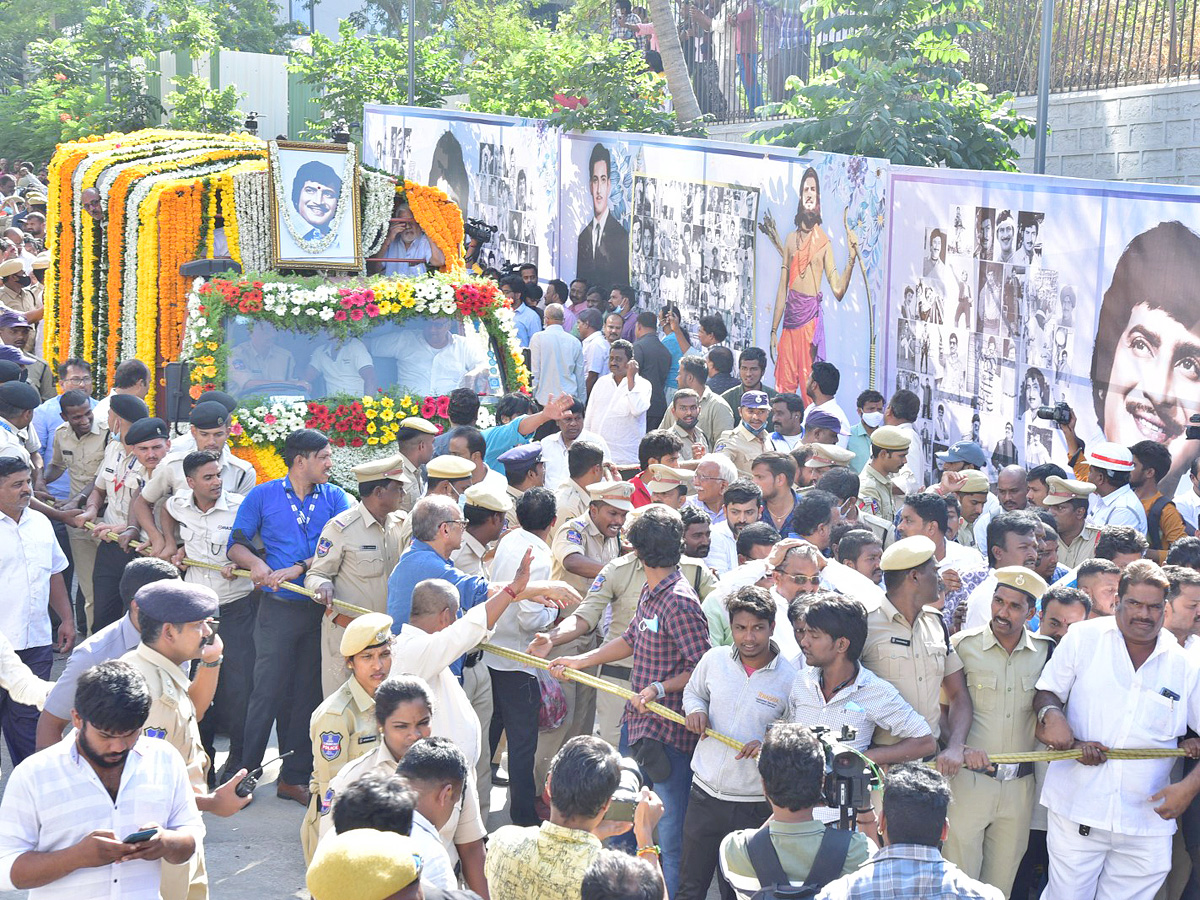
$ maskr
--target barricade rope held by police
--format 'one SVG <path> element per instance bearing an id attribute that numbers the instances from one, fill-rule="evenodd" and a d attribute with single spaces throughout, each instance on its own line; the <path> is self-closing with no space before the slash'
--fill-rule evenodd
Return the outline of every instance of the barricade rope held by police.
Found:
<path id="1" fill-rule="evenodd" d="M 1079 759 L 1082 754 L 1081 748 L 1062 751 L 1052 750 L 988 754 L 989 761 L 996 765 L 1029 762 L 1044 762 Z M 1188 752 L 1179 748 L 1151 748 L 1129 749 L 1114 748 L 1106 751 L 1107 758 L 1118 760 L 1142 760 L 1185 757 Z M 563 669 L 563 678 L 629 700 L 638 695 L 634 692 L 584 672 L 572 669 Z M 484 642 L 478 648 L 508 659 L 536 668 L 549 671 L 551 663 L 539 657 Z M 656 702 L 646 702 L 645 709 L 678 724 L 685 725 L 686 721 L 682 715 Z M 740 752 L 744 744 L 733 738 L 707 728 L 704 734 Z M 216 564 L 185 558 L 180 563 L 185 566 L 223 572 L 227 567 Z M 330 603 L 356 615 L 368 614 L 371 610 L 333 598 Z M 315 592 L 301 586 L 289 583 L 286 589 L 323 603 Z M 134 542 L 129 543 L 137 552 L 144 553 L 149 550 L 148 542 Z M 250 578 L 252 574 L 248 570 L 236 568 L 231 571 L 234 576 Z M 103 535 L 106 540 L 117 542 L 118 538 L 111 531 Z M 91 531 L 95 526 L 89 522 L 84 526 Z"/>

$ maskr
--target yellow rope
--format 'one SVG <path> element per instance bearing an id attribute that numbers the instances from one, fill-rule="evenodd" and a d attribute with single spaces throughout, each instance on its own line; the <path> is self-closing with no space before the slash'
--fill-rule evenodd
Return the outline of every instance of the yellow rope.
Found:
<path id="1" fill-rule="evenodd" d="M 1043 762 L 1080 759 L 1083 750 L 1076 749 L 1063 751 L 1046 750 L 1017 753 L 988 754 L 991 763 L 996 765 L 1029 762 Z M 1107 758 L 1117 760 L 1142 760 L 1183 757 L 1188 754 L 1181 748 L 1158 748 L 1124 749 L 1117 748 L 1106 751 Z M 595 676 L 577 670 L 565 669 L 565 679 L 630 700 L 636 693 Z M 536 656 L 483 642 L 479 648 L 503 657 L 548 671 L 551 663 Z M 645 708 L 677 724 L 685 724 L 685 717 L 658 703 L 649 701 Z M 740 751 L 743 743 L 707 728 L 706 735 Z M 186 566 L 221 571 L 225 568 L 221 565 L 185 558 L 181 563 Z M 333 604 L 357 615 L 371 613 L 371 610 L 333 598 Z M 287 590 L 318 600 L 316 592 L 289 583 Z M 130 546 L 140 553 L 149 549 L 148 543 L 131 542 Z M 232 570 L 236 577 L 250 577 L 250 571 L 241 568 Z M 104 538 L 116 542 L 117 536 L 110 531 Z M 85 528 L 94 529 L 93 523 L 86 523 Z"/>

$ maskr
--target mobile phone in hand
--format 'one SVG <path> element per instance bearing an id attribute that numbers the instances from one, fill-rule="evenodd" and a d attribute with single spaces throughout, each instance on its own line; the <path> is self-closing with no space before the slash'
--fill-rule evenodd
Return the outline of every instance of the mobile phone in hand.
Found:
<path id="1" fill-rule="evenodd" d="M 128 836 L 123 839 L 123 843 L 139 843 L 147 841 L 156 835 L 159 829 L 156 827 L 137 831 Z"/>

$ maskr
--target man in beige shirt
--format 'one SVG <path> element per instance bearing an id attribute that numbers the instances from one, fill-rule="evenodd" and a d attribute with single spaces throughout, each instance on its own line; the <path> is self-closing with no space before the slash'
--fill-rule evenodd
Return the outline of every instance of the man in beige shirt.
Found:
<path id="1" fill-rule="evenodd" d="M 860 499 L 869 506 L 867 511 L 889 522 L 894 520 L 896 509 L 896 493 L 893 488 L 893 479 L 906 463 L 911 440 L 911 436 L 895 426 L 880 426 L 871 435 L 871 458 L 861 474 Z"/>
<path id="2" fill-rule="evenodd" d="M 762 391 L 744 391 L 741 397 L 739 411 L 741 422 L 734 428 L 721 434 L 713 445 L 713 452 L 725 454 L 734 464 L 741 476 L 750 478 L 753 461 L 761 454 L 772 451 L 787 452 L 791 449 L 783 442 L 777 442 L 771 437 L 767 427 L 770 405 L 767 394 Z"/>
<path id="3" fill-rule="evenodd" d="M 491 578 L 490 564 L 496 543 L 507 528 L 507 515 L 515 506 L 508 492 L 502 494 L 482 483 L 471 485 L 464 494 L 465 503 L 463 513 L 466 523 L 461 547 L 451 555 L 451 562 L 463 573 Z"/>
<path id="4" fill-rule="evenodd" d="M 678 389 L 694 391 L 698 399 L 698 427 L 707 447 L 711 447 L 723 433 L 734 428 L 737 422 L 734 411 L 726 400 L 707 386 L 708 364 L 704 357 L 696 355 L 687 355 L 680 360 L 677 379 Z M 678 412 L 672 404 L 667 410 L 659 427 L 669 430 L 678 420 Z"/>
<path id="5" fill-rule="evenodd" d="M 567 522 L 585 514 L 591 501 L 588 491 L 591 486 L 604 480 L 604 448 L 597 444 L 581 439 L 573 442 L 567 453 L 569 478 L 559 486 L 549 485 L 555 492 L 557 516 L 559 529 Z"/>
<path id="6" fill-rule="evenodd" d="M 1046 479 L 1047 493 L 1042 502 L 1055 519 L 1058 536 L 1058 561 L 1065 566 L 1074 570 L 1086 560 L 1095 556 L 1095 548 L 1100 530 L 1086 523 L 1089 507 L 1089 497 L 1095 490 L 1095 486 L 1087 482 L 1065 479 L 1052 475 Z"/>

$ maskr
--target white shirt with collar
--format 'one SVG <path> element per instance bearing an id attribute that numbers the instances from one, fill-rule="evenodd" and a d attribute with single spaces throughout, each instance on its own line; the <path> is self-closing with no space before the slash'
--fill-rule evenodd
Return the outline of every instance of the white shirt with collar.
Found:
<path id="1" fill-rule="evenodd" d="M 1126 484 L 1104 497 L 1100 497 L 1098 493 L 1091 494 L 1089 512 L 1086 520 L 1087 524 L 1097 528 L 1108 525 L 1133 527 L 1143 535 L 1147 533 L 1148 525 L 1144 506 L 1134 493 L 1130 485 Z"/>
<path id="2" fill-rule="evenodd" d="M 870 610 L 886 597 L 884 589 L 856 570 L 828 557 L 819 575 L 822 588 L 838 592 L 861 602 L 866 609 Z"/>
<path id="3" fill-rule="evenodd" d="M 595 373 L 601 376 L 609 373 L 608 360 L 610 349 L 609 343 L 601 331 L 596 331 L 583 340 L 582 346 L 585 366 L 585 382 L 587 373 Z"/>
<path id="4" fill-rule="evenodd" d="M 566 483 L 569 478 L 568 451 L 561 431 L 539 440 L 542 447 L 542 460 L 545 465 L 545 485 L 553 491 Z M 584 429 L 575 440 L 585 440 L 599 445 L 603 449 L 605 462 L 611 462 L 606 440 L 598 434 Z"/>
<path id="5" fill-rule="evenodd" d="M 991 605 L 998 582 L 994 570 L 990 570 L 988 576 L 966 597 L 967 610 L 963 626 L 963 630 L 971 629 L 988 625 L 991 620 Z"/>
<path id="6" fill-rule="evenodd" d="M 581 402 L 586 401 L 585 367 L 582 344 L 578 339 L 564 330 L 561 323 L 555 322 L 547 325 L 530 338 L 530 357 L 536 398 L 543 406 L 547 404 L 551 395 L 570 394 Z"/>
<path id="7" fill-rule="evenodd" d="M 5 600 L 0 605 L 0 631 L 17 651 L 52 644 L 51 627 L 48 609 L 51 576 L 67 569 L 68 562 L 56 538 L 50 520 L 40 512 L 26 508 L 18 522 L 0 512 L 0 584 L 5 585 Z"/>
<path id="8" fill-rule="evenodd" d="M 497 470 L 487 467 L 487 471 L 479 485 L 489 488 L 492 492 L 502 495 L 507 494 L 508 484 L 506 477 Z"/>
<path id="9" fill-rule="evenodd" d="M 646 434 L 646 416 L 651 400 L 651 384 L 640 375 L 635 376 L 633 389 L 629 387 L 627 378 L 616 379 L 610 374 L 601 376 L 595 383 L 585 414 L 585 429 L 605 435 L 615 465 L 628 467 L 638 465 L 638 446 L 642 437 Z"/>
<path id="10" fill-rule="evenodd" d="M 1075 738 L 1121 748 L 1175 748 L 1188 727 L 1200 731 L 1200 667 L 1165 628 L 1160 630 L 1156 644 L 1148 659 L 1135 670 L 1115 617 L 1104 617 L 1077 623 L 1065 635 L 1037 681 L 1036 689 L 1053 692 L 1064 703 L 1067 718 Z M 1051 762 L 1040 799 L 1047 809 L 1078 824 L 1130 836 L 1173 835 L 1177 823 L 1159 817 L 1150 798 L 1169 783 L 1173 759 L 1109 760 L 1101 766 L 1084 766 L 1074 761 Z"/>
<path id="11" fill-rule="evenodd" d="M 911 441 L 905 466 L 896 475 L 893 479 L 893 483 L 908 493 L 916 492 L 924 489 L 928 475 L 928 468 L 925 458 L 921 436 L 913 427 L 912 423 L 902 423 L 898 427 L 907 434 Z"/>
<path id="12" fill-rule="evenodd" d="M 507 583 L 513 579 L 527 550 L 532 552 L 531 565 L 529 579 L 533 581 L 550 579 L 553 563 L 551 549 L 542 538 L 518 527 L 506 533 L 499 541 L 492 566 L 492 580 L 498 583 Z M 497 621 L 491 643 L 524 653 L 537 632 L 549 626 L 556 617 L 556 611 L 532 600 L 524 600 L 510 604 Z M 485 652 L 485 660 L 489 668 L 502 671 L 519 671 L 533 674 L 534 670 L 526 665 Z"/>
<path id="13" fill-rule="evenodd" d="M 710 527 L 710 551 L 705 561 L 716 573 L 719 577 L 723 576 L 737 568 L 738 562 L 736 539 L 727 523 L 723 521 Z"/>
<path id="14" fill-rule="evenodd" d="M 443 890 L 454 891 L 458 890 L 458 882 L 454 874 L 453 865 L 437 829 L 418 811 L 414 809 L 411 832 L 411 837 L 416 845 L 422 861 L 421 881 L 430 883 Z"/>
<path id="15" fill-rule="evenodd" d="M 947 537 L 945 544 L 945 553 L 942 559 L 937 562 L 937 569 L 939 573 L 947 569 L 953 569 L 961 575 L 966 572 L 976 570 L 986 565 L 986 561 L 981 553 L 977 550 L 963 546 Z"/>

